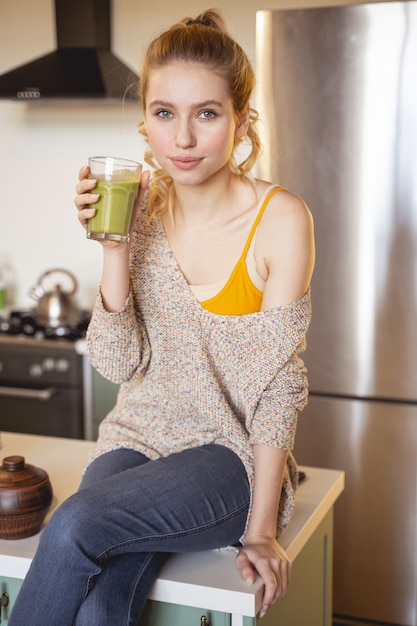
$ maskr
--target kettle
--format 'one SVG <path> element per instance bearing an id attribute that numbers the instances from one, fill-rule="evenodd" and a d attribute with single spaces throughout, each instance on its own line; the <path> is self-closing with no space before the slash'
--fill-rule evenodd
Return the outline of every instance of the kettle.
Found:
<path id="1" fill-rule="evenodd" d="M 80 311 L 74 298 L 78 285 L 76 279 L 72 273 L 65 269 L 58 268 L 54 268 L 43 273 L 38 280 L 37 284 L 30 290 L 29 295 L 39 302 L 34 312 L 38 324 L 49 327 L 71 326 L 78 323 L 80 316 Z M 64 291 L 58 282 L 52 291 L 45 291 L 43 284 L 44 279 L 54 273 L 59 273 L 68 275 L 72 282 L 72 288 Z"/>

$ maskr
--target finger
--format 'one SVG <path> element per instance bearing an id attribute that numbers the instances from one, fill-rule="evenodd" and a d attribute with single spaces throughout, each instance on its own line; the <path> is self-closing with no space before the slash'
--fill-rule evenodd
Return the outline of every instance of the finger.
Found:
<path id="1" fill-rule="evenodd" d="M 141 176 L 140 187 L 146 190 L 148 188 L 149 184 L 150 176 L 151 172 L 148 170 L 146 170 L 142 172 Z"/>
<path id="2" fill-rule="evenodd" d="M 92 194 L 87 193 L 83 194 L 75 195 L 74 201 L 77 211 L 81 211 L 88 208 L 92 208 L 88 205 L 93 205 L 97 202 L 99 198 L 99 194 Z"/>
<path id="3" fill-rule="evenodd" d="M 256 579 L 256 573 L 249 560 L 247 556 L 243 552 L 238 554 L 236 558 L 237 567 L 239 568 L 242 578 L 249 584 L 253 584 Z"/>
<path id="4" fill-rule="evenodd" d="M 279 586 L 279 576 L 278 578 L 270 568 L 267 572 L 259 572 L 264 583 L 264 591 L 262 603 L 262 609 L 267 610 L 273 602 Z"/>
<path id="5" fill-rule="evenodd" d="M 261 578 L 264 585 L 264 589 L 261 613 L 265 614 L 265 613 L 273 601 L 277 591 L 279 575 L 279 568 L 278 563 L 265 557 L 257 559 L 255 564 L 257 572 Z"/>
<path id="6" fill-rule="evenodd" d="M 271 604 L 273 604 L 287 593 L 290 582 L 291 576 L 292 563 L 289 561 L 281 561 L 279 568 L 279 574 L 278 585 L 275 596 Z"/>
<path id="7" fill-rule="evenodd" d="M 96 209 L 92 208 L 85 208 L 87 209 L 80 210 L 78 213 L 78 219 L 82 226 L 86 228 L 88 220 L 92 218 L 95 214 L 96 213 Z"/>
<path id="8" fill-rule="evenodd" d="M 89 179 L 84 179 L 78 182 L 75 188 L 76 191 L 78 195 L 88 192 L 92 190 L 96 187 L 97 183 L 97 180 L 88 178 Z"/>
<path id="9" fill-rule="evenodd" d="M 83 166 L 79 171 L 79 179 L 80 181 L 87 178 L 90 173 L 90 169 L 88 165 L 87 166 Z"/>

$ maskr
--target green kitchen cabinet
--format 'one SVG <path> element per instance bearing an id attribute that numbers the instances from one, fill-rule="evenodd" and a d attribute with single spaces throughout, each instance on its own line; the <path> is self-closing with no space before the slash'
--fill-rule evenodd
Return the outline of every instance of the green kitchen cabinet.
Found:
<path id="1" fill-rule="evenodd" d="M 211 610 L 206 608 L 200 608 L 190 607 L 168 603 L 152 601 L 148 601 L 138 626 L 201 626 L 202 622 L 201 617 L 206 617 L 206 626 L 231 626 L 231 618 L 230 614 Z"/>
<path id="2" fill-rule="evenodd" d="M 107 380 L 98 373 L 92 366 L 91 371 L 92 396 L 93 430 L 92 434 L 93 440 L 97 440 L 99 425 L 116 403 L 119 386 Z"/>
<path id="3" fill-rule="evenodd" d="M 0 579 L 0 621 L 1 626 L 7 626 L 11 609 L 22 584 L 22 580 L 14 578 L 1 576 Z"/>

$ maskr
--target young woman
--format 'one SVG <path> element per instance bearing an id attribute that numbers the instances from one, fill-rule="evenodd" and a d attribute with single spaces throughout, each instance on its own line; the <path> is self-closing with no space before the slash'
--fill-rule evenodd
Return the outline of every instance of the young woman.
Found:
<path id="1" fill-rule="evenodd" d="M 309 288 L 314 259 L 313 228 L 310 214 L 302 200 L 283 188 L 249 176 L 261 148 L 255 126 L 257 115 L 250 105 L 255 77 L 243 49 L 227 34 L 221 16 L 210 10 L 193 20 L 186 18 L 150 43 L 142 67 L 140 92 L 145 119 L 140 128 L 150 146 L 146 160 L 156 168 L 151 180 L 144 171 L 130 243 L 103 242 L 103 271 L 99 292 L 88 333 L 88 349 L 91 362 L 106 378 L 121 384 L 117 404 L 102 423 L 98 441 L 78 491 L 57 510 L 41 536 L 40 545 L 11 616 L 10 626 L 136 625 L 153 582 L 170 553 L 236 546 L 236 565 L 249 585 L 259 574 L 265 585 L 261 615 L 288 589 L 291 565 L 277 539 L 290 518 L 298 476 L 292 453 L 298 413 L 306 403 L 307 386 L 304 366 L 298 355 L 302 351 L 310 317 Z M 82 168 L 75 201 L 82 225 L 94 214 L 94 181 L 88 179 L 88 168 Z M 246 137 L 251 149 L 246 159 L 237 164 L 236 149 Z"/>

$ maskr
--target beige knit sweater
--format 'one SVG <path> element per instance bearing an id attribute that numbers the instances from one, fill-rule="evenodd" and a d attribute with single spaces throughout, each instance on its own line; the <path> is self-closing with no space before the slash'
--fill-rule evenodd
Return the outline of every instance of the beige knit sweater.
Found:
<path id="1" fill-rule="evenodd" d="M 298 354 L 305 348 L 305 336 L 311 317 L 310 292 L 298 301 L 276 309 L 239 316 L 213 314 L 202 308 L 191 291 L 176 261 L 159 218 L 149 223 L 141 209 L 134 229 L 130 264 L 131 291 L 122 312 L 110 313 L 105 310 L 99 293 L 88 331 L 88 352 L 91 363 L 105 378 L 121 384 L 116 406 L 102 422 L 96 448 L 88 462 L 105 452 L 122 447 L 134 449 L 153 459 L 191 447 L 214 443 L 226 446 L 238 454 L 244 464 L 253 486 L 253 467 L 252 444 L 261 443 L 290 451 L 282 489 L 277 536 L 287 524 L 293 510 L 297 471 L 291 452 L 293 446 L 298 412 L 306 405 L 308 391 L 305 368 Z"/>

